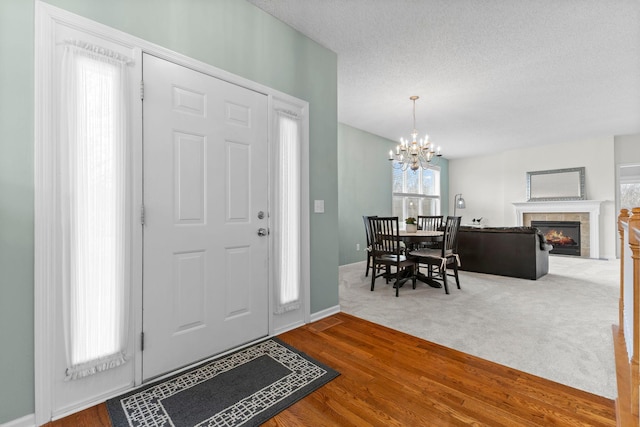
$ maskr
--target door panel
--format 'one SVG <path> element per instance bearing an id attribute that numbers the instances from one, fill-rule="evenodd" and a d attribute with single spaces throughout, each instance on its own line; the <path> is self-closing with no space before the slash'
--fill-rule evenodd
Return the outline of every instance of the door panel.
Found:
<path id="1" fill-rule="evenodd" d="M 178 132 L 174 134 L 175 142 L 174 164 L 175 178 L 174 186 L 177 192 L 177 197 L 175 201 L 175 213 L 176 223 L 187 224 L 204 224 L 205 190 L 206 186 L 205 177 L 205 137 L 198 135 L 191 135 Z"/>
<path id="2" fill-rule="evenodd" d="M 244 266 L 252 262 L 251 247 L 237 247 L 235 248 L 226 248 L 225 260 L 227 276 L 224 281 L 225 287 L 226 311 L 225 316 L 225 320 L 250 313 L 252 304 L 251 297 L 251 286 L 253 285 L 245 280 L 238 280 L 237 273 L 243 270 Z"/>
<path id="3" fill-rule="evenodd" d="M 232 221 L 247 221 L 249 218 L 249 202 L 250 196 L 249 192 L 250 186 L 250 165 L 248 160 L 251 156 L 250 148 L 245 145 L 229 142 L 227 146 L 227 163 L 229 166 L 226 179 L 228 190 L 226 193 L 227 216 L 227 220 Z"/>
<path id="4" fill-rule="evenodd" d="M 258 219 L 257 211 L 268 211 L 267 97 L 263 95 L 149 55 L 144 55 L 144 199 L 145 209 L 143 291 L 145 347 L 143 354 L 143 379 L 148 379 L 240 345 L 268 334 L 268 236 L 258 237 L 257 229 L 268 226 L 268 218 Z"/>
<path id="5" fill-rule="evenodd" d="M 174 283 L 172 303 L 171 311 L 176 313 L 175 320 L 175 324 L 171 327 L 176 333 L 185 331 L 205 325 L 205 305 L 206 287 L 205 276 L 206 254 L 200 250 L 199 252 L 181 253 L 174 254 L 174 260 L 173 271 L 175 275 L 173 279 Z"/>

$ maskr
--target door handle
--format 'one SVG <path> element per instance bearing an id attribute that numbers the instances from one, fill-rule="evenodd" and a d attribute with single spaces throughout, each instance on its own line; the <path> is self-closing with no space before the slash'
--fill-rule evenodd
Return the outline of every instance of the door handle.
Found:
<path id="1" fill-rule="evenodd" d="M 259 237 L 260 236 L 267 236 L 269 234 L 269 230 L 264 228 L 259 228 L 257 233 Z"/>

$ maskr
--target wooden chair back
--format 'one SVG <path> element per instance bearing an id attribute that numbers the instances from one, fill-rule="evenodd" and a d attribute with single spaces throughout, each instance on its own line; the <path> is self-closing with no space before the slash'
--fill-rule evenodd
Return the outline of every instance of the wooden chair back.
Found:
<path id="1" fill-rule="evenodd" d="M 442 226 L 443 216 L 418 216 L 417 221 L 418 229 L 423 230 L 429 230 L 434 231 L 439 230 Z"/>
<path id="2" fill-rule="evenodd" d="M 369 221 L 372 239 L 372 250 L 375 255 L 387 254 L 400 255 L 400 251 L 401 251 L 399 234 L 398 217 L 369 217 Z"/>
<path id="3" fill-rule="evenodd" d="M 442 252 L 442 257 L 444 258 L 453 254 L 457 253 L 458 238 L 458 234 L 460 226 L 461 221 L 461 217 L 457 216 L 447 216 L 445 223 L 445 228 L 443 237 Z"/>
<path id="4" fill-rule="evenodd" d="M 362 216 L 363 220 L 365 229 L 366 239 L 367 248 L 371 247 L 372 243 L 372 239 L 371 228 L 369 221 L 369 218 L 374 218 L 378 216 Z"/>

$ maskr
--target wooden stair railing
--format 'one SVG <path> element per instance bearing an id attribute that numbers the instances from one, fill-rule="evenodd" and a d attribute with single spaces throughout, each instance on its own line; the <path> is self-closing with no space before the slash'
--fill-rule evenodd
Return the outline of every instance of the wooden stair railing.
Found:
<path id="1" fill-rule="evenodd" d="M 613 327 L 618 393 L 616 404 L 617 425 L 623 427 L 639 426 L 640 407 L 640 371 L 639 367 L 640 349 L 640 207 L 632 208 L 631 213 L 626 209 L 621 209 L 618 219 L 618 229 L 620 236 L 620 289 L 619 312 L 619 325 Z"/>

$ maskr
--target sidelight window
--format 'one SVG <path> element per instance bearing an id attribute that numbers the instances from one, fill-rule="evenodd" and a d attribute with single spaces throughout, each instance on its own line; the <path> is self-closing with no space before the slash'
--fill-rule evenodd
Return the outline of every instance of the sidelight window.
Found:
<path id="1" fill-rule="evenodd" d="M 301 276 L 300 270 L 301 254 L 300 226 L 301 180 L 300 160 L 301 154 L 301 122 L 297 115 L 283 111 L 277 111 L 277 156 L 278 168 L 277 199 L 279 204 L 276 214 L 276 237 L 275 241 L 278 264 L 276 268 L 276 299 L 275 310 L 277 314 L 300 308 L 301 304 L 300 292 Z"/>
<path id="2" fill-rule="evenodd" d="M 127 59 L 99 47 L 77 42 L 67 42 L 64 47 L 61 78 L 61 120 L 60 137 L 61 159 L 60 205 L 62 228 L 62 276 L 64 293 L 63 306 L 68 363 L 67 379 L 76 379 L 125 363 L 127 308 L 127 196 L 127 146 L 126 75 Z"/>

